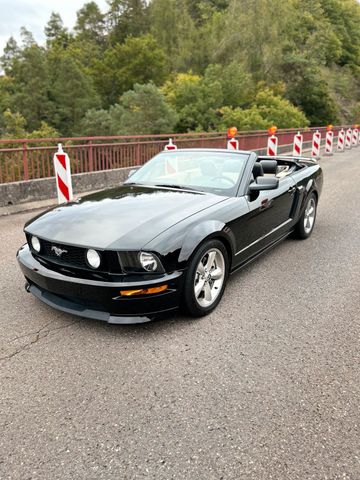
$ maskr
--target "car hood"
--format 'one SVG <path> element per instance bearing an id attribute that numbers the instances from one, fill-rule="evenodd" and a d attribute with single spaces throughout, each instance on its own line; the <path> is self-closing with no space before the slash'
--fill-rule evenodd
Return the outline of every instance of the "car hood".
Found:
<path id="1" fill-rule="evenodd" d="M 100 192 L 86 196 L 74 202 L 56 207 L 42 214 L 28 222 L 25 227 L 26 232 L 57 243 L 74 245 L 99 249 L 139 250 L 158 235 L 184 219 L 227 199 L 225 197 L 209 194 L 172 189 L 131 185 L 124 185 L 117 188 Z"/>

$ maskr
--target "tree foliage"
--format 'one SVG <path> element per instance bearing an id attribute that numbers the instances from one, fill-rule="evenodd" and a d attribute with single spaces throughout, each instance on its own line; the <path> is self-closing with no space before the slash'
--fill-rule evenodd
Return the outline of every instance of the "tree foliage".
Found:
<path id="1" fill-rule="evenodd" d="M 109 30 L 109 35 L 110 39 L 113 44 L 123 42 L 128 37 L 136 37 L 142 35 L 148 31 L 147 11 L 147 2 L 144 0 L 108 0 L 109 8 L 107 15 Z"/>
<path id="2" fill-rule="evenodd" d="M 94 44 L 103 45 L 105 38 L 105 16 L 103 15 L 96 2 L 92 1 L 85 4 L 77 13 L 77 19 L 76 24 L 74 29 L 78 40 L 84 40 Z"/>
<path id="3" fill-rule="evenodd" d="M 53 12 L 44 28 L 46 39 L 45 45 L 38 45 L 30 31 L 22 27 L 20 43 L 10 37 L 1 58 L 0 89 L 0 135 L 26 135 L 56 132 L 62 135 L 100 135 L 127 133 L 157 133 L 174 130 L 180 132 L 221 129 L 232 123 L 241 129 L 266 128 L 273 122 L 279 127 L 296 127 L 341 122 L 360 123 L 360 3 L 353 0 L 107 0 L 107 11 L 102 12 L 95 1 L 88 1 L 78 12 L 74 31 L 69 30 L 58 13 Z"/>
<path id="4" fill-rule="evenodd" d="M 134 89 L 127 92 L 121 97 L 119 104 L 112 105 L 109 110 L 98 110 L 94 109 L 87 112 L 81 124 L 81 132 L 87 135 L 120 135 L 133 134 L 134 131 L 139 134 L 158 134 L 164 132 L 172 133 L 177 120 L 177 113 L 166 102 L 164 96 L 154 84 L 149 83 L 144 85 L 135 84 Z"/>
<path id="5" fill-rule="evenodd" d="M 267 129 L 274 124 L 280 128 L 289 128 L 306 127 L 309 123 L 303 112 L 293 105 L 287 100 L 277 95 L 271 89 L 267 88 L 258 92 L 253 103 L 250 108 L 245 109 L 241 108 L 224 107 L 221 111 L 222 117 L 217 128 L 224 129 L 229 125 L 237 125 L 238 128 L 244 130 L 252 130 Z"/>
<path id="6" fill-rule="evenodd" d="M 128 37 L 123 44 L 118 43 L 113 47 L 106 50 L 103 59 L 98 61 L 95 67 L 96 74 L 96 83 L 106 106 L 116 103 L 122 94 L 133 87 L 137 83 L 146 83 L 152 80 L 159 86 L 164 80 L 167 72 L 166 60 L 164 52 L 160 49 L 155 40 L 152 36 L 148 35 L 140 37 Z"/>

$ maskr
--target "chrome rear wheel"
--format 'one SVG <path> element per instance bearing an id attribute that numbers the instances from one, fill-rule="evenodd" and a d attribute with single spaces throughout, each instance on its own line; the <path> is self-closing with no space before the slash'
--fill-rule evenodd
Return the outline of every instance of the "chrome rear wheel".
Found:
<path id="1" fill-rule="evenodd" d="M 315 198 L 312 196 L 309 200 L 305 209 L 304 222 L 304 229 L 306 233 L 306 234 L 310 234 L 313 228 L 315 220 L 316 210 L 316 205 Z"/>
<path id="2" fill-rule="evenodd" d="M 308 198 L 306 202 L 305 208 L 298 222 L 295 227 L 295 236 L 300 239 L 307 239 L 311 234 L 314 228 L 315 223 L 316 219 L 317 207 L 317 198 L 314 192 Z"/>

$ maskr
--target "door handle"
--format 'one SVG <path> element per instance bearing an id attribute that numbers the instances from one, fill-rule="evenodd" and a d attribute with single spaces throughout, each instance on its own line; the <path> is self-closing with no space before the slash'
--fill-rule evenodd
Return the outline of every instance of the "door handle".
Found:
<path id="1" fill-rule="evenodd" d="M 292 195 L 295 193 L 296 189 L 296 188 L 294 185 L 292 188 L 291 186 L 288 190 L 289 194 Z"/>

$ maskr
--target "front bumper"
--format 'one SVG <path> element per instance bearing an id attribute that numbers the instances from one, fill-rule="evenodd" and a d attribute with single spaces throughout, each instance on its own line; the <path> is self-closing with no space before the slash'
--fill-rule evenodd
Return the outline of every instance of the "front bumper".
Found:
<path id="1" fill-rule="evenodd" d="M 184 275 L 182 271 L 178 271 L 145 281 L 127 281 L 126 276 L 122 282 L 108 282 L 67 276 L 45 267 L 32 256 L 29 248 L 27 244 L 17 252 L 17 259 L 27 282 L 26 289 L 45 303 L 56 309 L 75 315 L 87 318 L 99 320 L 114 324 L 130 324 L 147 322 L 159 317 L 165 316 L 178 309 L 179 307 Z M 164 292 L 158 294 L 123 297 L 119 294 L 121 289 L 142 289 L 159 286 L 167 283 L 168 289 Z"/>

